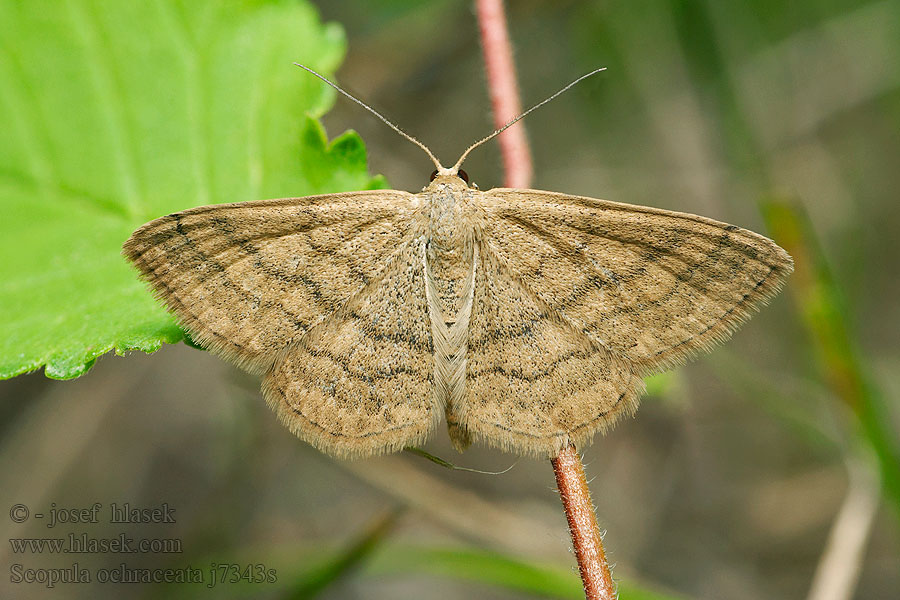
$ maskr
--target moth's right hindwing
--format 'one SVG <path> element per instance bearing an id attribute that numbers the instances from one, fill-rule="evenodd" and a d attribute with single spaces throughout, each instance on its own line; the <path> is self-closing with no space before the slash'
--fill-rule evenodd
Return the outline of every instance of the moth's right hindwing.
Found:
<path id="1" fill-rule="evenodd" d="M 497 254 L 490 237 L 484 236 L 478 246 L 474 299 L 468 337 L 467 401 L 456 409 L 455 419 L 475 438 L 497 447 L 525 455 L 552 457 L 569 444 L 584 445 L 599 430 L 605 430 L 623 415 L 635 411 L 642 384 L 628 361 L 615 356 L 574 327 L 531 290 L 505 259 Z"/>

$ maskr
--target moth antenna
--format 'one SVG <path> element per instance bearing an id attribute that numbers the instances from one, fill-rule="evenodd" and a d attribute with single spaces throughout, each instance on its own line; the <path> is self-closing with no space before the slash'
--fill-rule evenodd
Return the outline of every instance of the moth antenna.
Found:
<path id="1" fill-rule="evenodd" d="M 425 152 L 439 171 L 446 171 L 430 150 L 421 142 L 414 137 L 405 132 L 374 109 L 349 93 L 336 84 L 314 70 L 304 65 L 295 62 L 293 64 L 301 68 L 315 76 L 343 95 L 359 105 L 371 113 L 399 134 L 425 151 Z"/>
<path id="2" fill-rule="evenodd" d="M 547 98 L 533 106 L 487 136 L 469 146 L 463 153 L 455 164 L 450 170 L 452 172 L 457 172 L 469 153 L 479 146 L 495 137 L 532 112 L 551 101 L 581 81 L 606 69 L 606 67 L 602 67 L 594 70 L 578 78 Z"/>

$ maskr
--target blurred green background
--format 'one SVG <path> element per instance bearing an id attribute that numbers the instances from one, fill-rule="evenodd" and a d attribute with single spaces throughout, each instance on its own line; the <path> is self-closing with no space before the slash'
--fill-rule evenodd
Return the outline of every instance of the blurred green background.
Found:
<path id="1" fill-rule="evenodd" d="M 900 249 L 900 8 L 894 1 L 730 2 L 701 1 L 543 2 L 524 0 L 507 6 L 524 104 L 531 105 L 591 68 L 609 67 L 526 120 L 536 166 L 533 187 L 701 214 L 768 234 L 794 254 L 798 268 L 784 292 L 713 355 L 652 381 L 639 413 L 585 450 L 584 458 L 614 575 L 622 581 L 623 597 L 894 599 L 900 586 L 900 495 L 896 454 L 900 415 L 900 281 L 896 267 Z M 501 476 L 452 472 L 408 454 L 352 463 L 335 462 L 300 442 L 279 425 L 260 397 L 256 381 L 205 353 L 178 343 L 150 355 L 106 356 L 78 380 L 54 381 L 37 372 L 0 383 L 0 493 L 3 511 L 19 502 L 35 511 L 112 502 L 175 507 L 177 524 L 60 526 L 2 518 L 0 596 L 14 598 L 216 598 L 579 597 L 579 585 L 549 461 L 525 460 L 478 447 L 458 456 L 440 429 L 425 449 L 461 465 L 488 470 L 515 467 Z M 332 47 L 319 58 L 336 71 L 339 82 L 430 146 L 446 164 L 492 128 L 474 12 L 470 2 L 379 0 L 362 3 L 339 0 L 314 3 Z M 254 91 L 253 68 L 276 74 L 262 98 L 293 121 L 261 126 L 290 153 L 295 140 L 310 133 L 302 114 L 321 114 L 330 100 L 294 66 L 285 45 L 250 51 L 251 32 L 234 53 L 190 67 L 171 61 L 172 81 L 214 71 L 239 93 Z M 277 572 L 277 583 L 204 585 L 72 584 L 55 587 L 9 582 L 11 564 L 34 569 L 70 567 L 74 561 L 87 568 L 210 568 L 210 564 L 261 564 Z M 173 210 L 206 203 L 374 184 L 361 172 L 316 182 L 292 156 L 265 156 L 259 181 L 241 171 L 221 176 L 219 197 L 203 198 L 173 160 L 165 166 L 176 198 L 181 176 L 186 190 Z M 433 169 L 424 155 L 356 106 L 340 99 L 322 120 L 331 138 L 352 127 L 367 144 L 369 173 L 383 173 L 392 187 L 417 191 Z M 165 111 L 184 100 L 170 90 L 162 51 L 171 22 L 151 18 L 134 24 L 127 55 L 111 35 L 99 55 L 112 57 L 109 82 L 137 79 L 148 86 L 147 104 Z M 14 99 L 60 93 L 60 74 L 9 76 L 29 67 L 29 50 L 0 25 L 1 189 L 24 185 L 3 160 L 17 152 Z M 178 538 L 181 554 L 16 554 L 5 539 L 84 532 L 94 537 Z M 299 2 L 196 2 L 200 9 L 176 10 L 185 30 L 203 39 L 223 13 L 236 32 L 253 16 L 263 40 L 271 23 L 257 17 Z M 500 185 L 503 177 L 496 144 L 472 154 L 465 168 L 482 189 Z M 104 2 L 40 2 L 49 23 L 54 15 L 105 12 Z M 205 133 L 227 160 L 240 140 L 227 128 Z M 130 140 L 146 155 L 163 156 L 179 139 Z M 293 84 L 315 95 L 307 108 L 281 106 Z M 191 109 L 205 127 L 218 124 L 203 111 L 217 102 L 208 98 Z M 4 250 L 7 264 L 28 262 L 29 247 Z M 73 140 L 72 154 L 95 152 L 100 141 Z M 46 247 L 93 235 L 72 228 Z M 21 316 L 8 310 L 0 323 L 17 332 Z M 57 41 L 49 35 L 31 43 L 50 52 Z M 14 2 L 3 2 L 0 14 L 10 26 Z M 103 81 L 104 63 L 82 66 Z M 0 292 L 12 296 L 14 286 L 0 279 Z M 197 123 L 184 123 L 187 139 Z"/>

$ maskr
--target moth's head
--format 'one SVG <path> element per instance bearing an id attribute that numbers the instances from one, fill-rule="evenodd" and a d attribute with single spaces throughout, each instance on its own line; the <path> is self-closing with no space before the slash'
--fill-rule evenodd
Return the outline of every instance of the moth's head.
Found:
<path id="1" fill-rule="evenodd" d="M 433 171 L 430 177 L 431 186 L 436 183 L 440 185 L 449 185 L 453 187 L 461 187 L 468 188 L 470 184 L 469 176 L 464 170 L 456 168 L 446 168 L 442 167 Z"/>

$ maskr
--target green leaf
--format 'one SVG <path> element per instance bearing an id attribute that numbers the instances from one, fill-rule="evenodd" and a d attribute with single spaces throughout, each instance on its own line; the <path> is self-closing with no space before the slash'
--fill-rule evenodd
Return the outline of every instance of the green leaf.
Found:
<path id="1" fill-rule="evenodd" d="M 198 205 L 384 186 L 367 174 L 364 144 L 355 133 L 344 134 L 329 145 L 321 125 L 307 116 L 320 116 L 334 100 L 334 92 L 290 63 L 298 61 L 329 74 L 336 68 L 346 48 L 342 30 L 336 24 L 321 24 L 314 9 L 304 2 L 200 1 L 121 2 L 110 0 L 75 0 L 65 3 L 0 1 L 0 254 L 0 379 L 44 367 L 47 377 L 70 378 L 83 374 L 105 352 L 153 351 L 184 336 L 120 255 L 121 245 L 133 229 L 152 218 Z"/>

